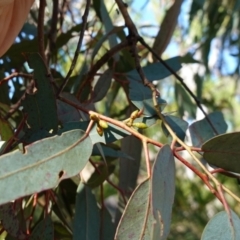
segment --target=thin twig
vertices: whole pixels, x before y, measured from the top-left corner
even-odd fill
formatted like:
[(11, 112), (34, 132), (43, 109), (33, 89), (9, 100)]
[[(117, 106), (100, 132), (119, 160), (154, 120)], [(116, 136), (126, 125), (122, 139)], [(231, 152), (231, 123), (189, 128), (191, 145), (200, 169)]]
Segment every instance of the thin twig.
[(28, 74), (24, 73), (15, 72), (10, 75), (0, 80), (0, 85), (4, 84), (3, 83), (8, 81), (15, 77), (20, 77), (32, 79), (33, 77), (33, 75), (32, 74)]
[(86, 3), (86, 5), (83, 17), (82, 18), (82, 27), (79, 38), (76, 50), (69, 70), (66, 77), (65, 78), (57, 93), (57, 97), (61, 93), (67, 84), (72, 73), (74, 69), (77, 62), (78, 58), (82, 43), (84, 35), (85, 30), (87, 25), (87, 20), (89, 12), (91, 1), (92, 0), (87, 0)]
[(151, 174), (151, 168), (150, 163), (149, 150), (147, 144), (147, 142), (145, 141), (143, 141), (143, 146), (145, 157), (146, 164), (147, 168), (148, 177), (150, 178)]

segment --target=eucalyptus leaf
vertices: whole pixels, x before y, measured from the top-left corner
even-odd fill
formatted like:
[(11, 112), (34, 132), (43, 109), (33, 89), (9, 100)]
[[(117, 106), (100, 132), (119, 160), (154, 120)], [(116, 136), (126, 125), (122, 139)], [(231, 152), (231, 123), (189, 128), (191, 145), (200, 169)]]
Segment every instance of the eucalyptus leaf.
[(172, 208), (174, 200), (175, 190), (175, 164), (173, 155), (171, 149), (169, 145), (164, 145), (160, 150), (157, 156), (153, 166), (152, 174), (151, 189), (152, 209), (155, 222), (153, 226), (153, 235), (152, 239), (154, 240), (156, 239), (163, 240), (167, 239), (167, 237), (170, 231), (171, 222)]
[(81, 171), (87, 162), (92, 152), (92, 144), (90, 138), (85, 136), (83, 131), (79, 130), (73, 130), (62, 134), (61, 136), (55, 136), (38, 141), (25, 147), (25, 154), (18, 150), (2, 155), (0, 158), (1, 169), (0, 170), (0, 188), (4, 190), (5, 194), (1, 195), (0, 200), (0, 204), (5, 203), (14, 199), (31, 194), (55, 187), (61, 179), (69, 178), (75, 175)]
[(84, 186), (81, 182), (77, 189), (76, 206), (76, 210), (73, 222), (73, 240), (86, 239), (100, 239), (100, 219), (99, 210), (95, 197), (91, 191), (90, 187)]
[(240, 220), (236, 213), (231, 210), (230, 212), (230, 216), (226, 211), (222, 211), (216, 214), (208, 223), (204, 229), (203, 233), (202, 234), (201, 240), (211, 240), (215, 239), (222, 240), (236, 240), (240, 239)]
[[(152, 63), (142, 68), (143, 72), (145, 76), (148, 81), (160, 80), (169, 76), (172, 74), (162, 63), (158, 62), (156, 63)], [(178, 57), (174, 57), (165, 61), (167, 65), (171, 67), (174, 72), (176, 72), (181, 69), (181, 65), (180, 58)], [(141, 79), (137, 70), (135, 69), (126, 74), (127, 78), (131, 81), (133, 80), (137, 81), (141, 81)]]
[(225, 170), (240, 173), (240, 150), (239, 146), (240, 138), (240, 132), (235, 132), (233, 133), (229, 133), (217, 136), (204, 143), (202, 146), (203, 156), (206, 161), (210, 164), (214, 165)]
[(41, 239), (48, 240), (53, 240), (54, 238), (54, 232), (53, 223), (50, 216), (48, 215), (40, 222), (39, 222), (32, 232), (30, 237), (29, 240), (37, 240)]
[(128, 202), (127, 206), (125, 208), (124, 212), (117, 228), (116, 234), (115, 235), (115, 239), (121, 240), (125, 240), (130, 238), (133, 240), (137, 240), (142, 239), (145, 234), (146, 229), (145, 227), (145, 223), (148, 218), (150, 203), (150, 184), (149, 180), (147, 180), (142, 183), (136, 188)]
[[(206, 119), (206, 118), (203, 119), (195, 122), (189, 126), (189, 130), (191, 137), (193, 146), (197, 147), (201, 147), (202, 144), (206, 141), (216, 136), (216, 134)], [(208, 117), (211, 122), (216, 130), (217, 130), (218, 134), (222, 134), (226, 132), (227, 130), (227, 125), (221, 112), (213, 112), (208, 115)]]

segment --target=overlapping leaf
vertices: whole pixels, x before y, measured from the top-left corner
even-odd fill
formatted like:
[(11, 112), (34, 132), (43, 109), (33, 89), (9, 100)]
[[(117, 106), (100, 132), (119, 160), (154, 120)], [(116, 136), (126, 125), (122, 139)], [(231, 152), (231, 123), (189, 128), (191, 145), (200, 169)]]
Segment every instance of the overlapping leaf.
[(37, 240), (41, 239), (48, 240), (53, 240), (54, 238), (54, 232), (53, 223), (50, 216), (48, 214), (45, 219), (44, 219), (40, 222), (38, 224), (34, 229), (29, 239), (30, 240)]
[[(205, 117), (204, 119), (195, 122), (189, 126), (189, 130), (191, 137), (193, 146), (199, 147), (206, 141), (214, 137), (216, 134), (206, 119)], [(208, 117), (211, 122), (216, 130), (217, 130), (218, 134), (222, 134), (226, 132), (227, 128), (227, 125), (223, 117), (223, 114), (220, 112), (213, 112), (208, 115)]]
[(0, 163), (1, 167), (0, 172), (0, 187), (4, 192), (0, 198), (0, 204), (4, 203), (23, 196), (55, 187), (58, 183), (60, 179), (69, 178), (75, 175), (81, 171), (90, 157), (92, 150), (92, 143), (89, 137), (81, 138), (84, 136), (84, 132), (80, 130), (73, 130), (62, 134), (62, 135), (44, 139), (30, 145), (25, 148), (25, 153), (23, 153), (18, 150), (11, 152), (0, 157)]
[[(144, 74), (148, 81), (160, 80), (167, 77), (171, 75), (171, 73), (162, 63), (158, 62), (156, 63), (152, 63), (142, 68)], [(180, 71), (181, 65), (180, 59), (179, 57), (175, 57), (165, 61), (167, 65), (171, 67), (174, 72), (177, 72), (179, 69)], [(126, 74), (126, 75), (130, 82), (131, 81), (142, 81), (137, 70), (135, 69)]]
[(28, 127), (26, 130), (27, 133), (24, 140), (26, 142), (30, 136), (34, 133), (38, 131), (44, 130), (48, 132), (56, 132), (58, 128), (57, 108), (54, 94), (50, 80), (48, 76), (48, 72), (46, 67), (40, 55), (36, 53), (29, 54), (25, 54), (29, 62), (30, 67), (34, 69), (34, 77), (35, 83), (37, 90), (35, 93), (31, 94), (26, 93), (25, 98), (23, 102), (24, 110), (28, 115), (27, 119)]
[(202, 235), (201, 240), (211, 240), (215, 239), (222, 240), (236, 240), (240, 239), (240, 220), (236, 213), (232, 211), (230, 215), (225, 211), (222, 211), (217, 214), (209, 221), (204, 230)]
[(100, 239), (100, 219), (99, 210), (95, 197), (92, 193), (90, 188), (81, 184), (80, 184), (77, 191), (76, 206), (76, 210), (74, 219), (73, 224), (73, 240), (86, 239)]
[(122, 240), (130, 239), (135, 240), (140, 240), (145, 234), (145, 223), (148, 217), (150, 206), (150, 181), (146, 180), (136, 188), (131, 197), (125, 209), (116, 232), (115, 239)]
[(240, 150), (239, 146), (240, 138), (240, 134), (239, 132), (236, 132), (232, 133), (224, 134), (213, 138), (206, 142), (202, 145), (203, 156), (204, 158), (208, 163), (224, 169), (230, 171), (240, 173)]
[(125, 209), (116, 232), (115, 238), (120, 240), (123, 239), (129, 239), (138, 240), (142, 239), (147, 240), (166, 240), (170, 230), (172, 207), (174, 199), (175, 189), (175, 164), (171, 150), (169, 146), (165, 145), (159, 152), (153, 167), (151, 179), (145, 181), (137, 187), (137, 188), (133, 193)]
[[(188, 123), (182, 119), (179, 118), (174, 116), (167, 115), (163, 117), (165, 120), (178, 137), (179, 138), (183, 141), (184, 141), (186, 135), (186, 131), (188, 127)], [(167, 129), (164, 124), (163, 122), (162, 124), (162, 128), (164, 133), (167, 137), (171, 137)]]
[(153, 229), (152, 234), (152, 239), (154, 240), (156, 239), (163, 240), (167, 239), (167, 237), (170, 231), (172, 208), (174, 200), (175, 190), (175, 164), (173, 156), (171, 149), (169, 145), (165, 145), (160, 149), (153, 167), (151, 187), (152, 201), (152, 208), (154, 219)]

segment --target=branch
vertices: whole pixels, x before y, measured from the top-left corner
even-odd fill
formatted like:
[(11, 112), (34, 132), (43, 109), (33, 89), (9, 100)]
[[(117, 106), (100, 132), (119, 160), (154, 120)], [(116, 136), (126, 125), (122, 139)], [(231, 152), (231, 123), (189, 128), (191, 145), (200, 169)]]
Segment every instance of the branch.
[(4, 78), (0, 80), (0, 86), (4, 83), (10, 80), (15, 77), (22, 77), (32, 79), (33, 77), (33, 75), (32, 74), (28, 74), (24, 73), (15, 72), (13, 73), (7, 77)]
[(158, 55), (144, 40), (145, 39), (141, 38), (140, 37), (139, 42), (143, 43), (141, 44), (146, 47), (161, 64), (172, 73), (181, 84), (184, 88), (190, 95), (194, 100), (200, 110), (201, 110), (205, 117), (207, 121), (213, 130), (216, 135), (218, 135), (218, 132), (212, 123), (207, 114), (203, 108), (200, 101), (199, 100), (195, 95), (184, 82), (184, 80), (160, 57)]

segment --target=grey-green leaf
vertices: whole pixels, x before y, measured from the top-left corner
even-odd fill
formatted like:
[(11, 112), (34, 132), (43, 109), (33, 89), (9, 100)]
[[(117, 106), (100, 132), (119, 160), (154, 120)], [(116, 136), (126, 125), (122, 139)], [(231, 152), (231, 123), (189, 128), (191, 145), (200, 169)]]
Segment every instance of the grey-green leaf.
[(209, 221), (204, 230), (202, 235), (201, 240), (211, 240), (215, 239), (220, 240), (239, 240), (240, 238), (240, 220), (236, 213), (232, 211), (230, 217), (229, 215), (226, 211), (222, 211), (217, 214)]
[(211, 139), (203, 144), (202, 148), (203, 154), (204, 159), (210, 164), (211, 164), (229, 171), (240, 173), (240, 150), (239, 146), (240, 138), (240, 132), (233, 132), (235, 133), (231, 133), (220, 135)]
[(153, 228), (153, 235), (152, 239), (165, 240), (170, 232), (171, 219), (173, 202), (174, 202), (175, 188), (175, 164), (173, 155), (171, 149), (169, 145), (164, 145), (160, 150), (154, 163), (152, 173), (151, 191), (152, 197), (152, 209), (155, 221)]
[(80, 183), (77, 190), (76, 206), (76, 210), (73, 223), (73, 240), (85, 240), (100, 239), (100, 219), (99, 210), (95, 197), (92, 192), (90, 188)]
[(149, 212), (150, 190), (150, 181), (146, 180), (137, 187), (133, 193), (125, 209), (121, 219), (118, 226), (115, 236), (115, 239), (120, 240), (125, 240), (129, 239), (134, 240), (138, 240), (142, 239), (145, 234), (146, 228), (146, 221), (148, 217)]
[(82, 170), (89, 158), (92, 152), (92, 143), (89, 137), (84, 136), (84, 132), (80, 130), (73, 130), (62, 134), (61, 136), (56, 136), (41, 140), (27, 146), (24, 154), (18, 150), (11, 152), (0, 157), (0, 189), (4, 189), (4, 194), (1, 195), (0, 200), (0, 204), (5, 203), (17, 198), (37, 192), (39, 192), (56, 186), (61, 179), (69, 178), (77, 174)]
[[(142, 68), (146, 78), (149, 81), (159, 80), (167, 77), (171, 75), (171, 73), (162, 63), (158, 62), (156, 63), (152, 63)], [(180, 58), (178, 57), (174, 57), (165, 61), (172, 69), (175, 73), (176, 72), (181, 68)], [(127, 78), (131, 80), (141, 80), (137, 70), (135, 69), (127, 73)]]
[(113, 77), (113, 71), (111, 69), (107, 69), (100, 77), (97, 82), (94, 88), (93, 94), (93, 98), (92, 100), (93, 102), (97, 102), (103, 99), (106, 95), (111, 85), (112, 75)]
[[(191, 137), (193, 146), (197, 147), (201, 147), (202, 144), (206, 141), (212, 138), (216, 135), (213, 130), (212, 128), (206, 119), (205, 117), (204, 119), (195, 122), (189, 126), (189, 130)], [(227, 130), (227, 125), (221, 112), (213, 112), (208, 115), (209, 120), (211, 121), (216, 130), (217, 130), (218, 134), (222, 134), (226, 132)]]
[(54, 240), (54, 232), (53, 223), (49, 215), (47, 215), (47, 217), (40, 222), (34, 229), (29, 239), (30, 240), (37, 240), (41, 239), (48, 240)]

